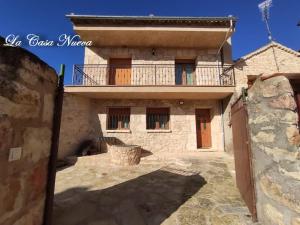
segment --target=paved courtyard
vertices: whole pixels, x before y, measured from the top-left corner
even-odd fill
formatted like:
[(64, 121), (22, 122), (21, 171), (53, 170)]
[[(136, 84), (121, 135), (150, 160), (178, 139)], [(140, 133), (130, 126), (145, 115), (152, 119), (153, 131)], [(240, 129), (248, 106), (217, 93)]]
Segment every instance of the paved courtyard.
[(248, 211), (241, 198), (233, 179), (234, 174), (232, 158), (223, 153), (201, 153), (189, 153), (175, 156), (167, 155), (145, 157), (139, 165), (131, 167), (120, 167), (110, 166), (108, 154), (83, 157), (79, 159), (75, 165), (62, 170), (57, 173), (53, 224), (58, 225), (176, 225), (248, 225), (252, 224)]

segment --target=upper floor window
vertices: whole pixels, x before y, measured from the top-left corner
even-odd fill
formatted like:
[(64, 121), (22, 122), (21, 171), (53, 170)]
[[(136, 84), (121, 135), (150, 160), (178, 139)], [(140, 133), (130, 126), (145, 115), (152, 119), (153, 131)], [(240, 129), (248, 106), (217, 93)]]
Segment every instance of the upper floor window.
[(120, 107), (116, 108), (109, 108), (108, 111), (107, 125), (107, 129), (112, 130), (116, 130), (129, 129), (130, 127), (130, 108), (125, 107), (123, 108)]
[(130, 85), (131, 83), (131, 58), (126, 58), (118, 59), (113, 58), (109, 59), (109, 85)]
[(146, 113), (146, 129), (169, 129), (169, 126), (170, 112), (169, 108), (147, 108)]
[(195, 60), (175, 60), (175, 84), (178, 85), (194, 85), (195, 83)]

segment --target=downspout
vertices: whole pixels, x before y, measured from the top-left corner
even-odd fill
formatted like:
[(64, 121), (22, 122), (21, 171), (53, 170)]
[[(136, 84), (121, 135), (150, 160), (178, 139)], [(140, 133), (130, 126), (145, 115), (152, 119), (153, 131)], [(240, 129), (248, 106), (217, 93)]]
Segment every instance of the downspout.
[[(233, 32), (231, 32), (231, 34), (229, 34), (230, 32), (234, 30), (233, 24), (233, 20), (231, 18), (230, 22), (230, 26), (225, 36), (225, 38), (218, 50), (216, 55), (217, 59), (219, 59), (219, 55), (222, 50), (222, 55), (223, 53), (223, 48), (227, 40), (230, 38)], [(223, 149), (225, 152), (225, 135), (224, 118), (224, 106), (223, 99), (221, 99), (220, 103), (221, 121), (222, 131), (223, 135), (222, 136)], [(224, 63), (225, 62), (221, 62), (221, 66), (223, 67)], [(224, 58), (224, 57), (225, 56), (221, 57)]]
[(223, 41), (218, 50), (216, 54), (217, 58), (219, 55), (221, 50), (225, 44), (228, 39), (232, 36), (232, 32), (230, 35), (229, 33), (234, 30), (233, 24), (233, 20), (231, 18), (230, 23), (230, 27), (228, 29), (227, 33), (226, 33), (224, 41)]
[(222, 138), (223, 149), (225, 153), (225, 143), (226, 145), (225, 140), (225, 133), (224, 118), (224, 107), (223, 100), (222, 98), (220, 102), (221, 114), (221, 119), (222, 133), (223, 133)]

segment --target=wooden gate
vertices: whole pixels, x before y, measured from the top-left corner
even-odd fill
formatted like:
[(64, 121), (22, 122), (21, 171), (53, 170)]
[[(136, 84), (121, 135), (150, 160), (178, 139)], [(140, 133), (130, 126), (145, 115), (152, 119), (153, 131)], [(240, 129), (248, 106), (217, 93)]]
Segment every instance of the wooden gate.
[(253, 221), (257, 221), (256, 206), (256, 199), (254, 185), (252, 165), (252, 155), (249, 137), (248, 120), (248, 115), (246, 107), (246, 103), (240, 98), (231, 108), (231, 119), (233, 139), (233, 143), (235, 163), (236, 179), (237, 186), (252, 216)]

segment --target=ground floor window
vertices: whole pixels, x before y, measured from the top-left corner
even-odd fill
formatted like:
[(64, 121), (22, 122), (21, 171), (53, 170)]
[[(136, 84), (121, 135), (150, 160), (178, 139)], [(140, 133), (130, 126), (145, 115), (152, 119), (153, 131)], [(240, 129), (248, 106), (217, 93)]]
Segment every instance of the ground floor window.
[(109, 108), (108, 110), (107, 129), (112, 130), (116, 130), (129, 129), (130, 125), (130, 108), (120, 107), (116, 108)]
[(146, 129), (169, 129), (169, 124), (170, 112), (169, 108), (147, 108), (146, 113)]

